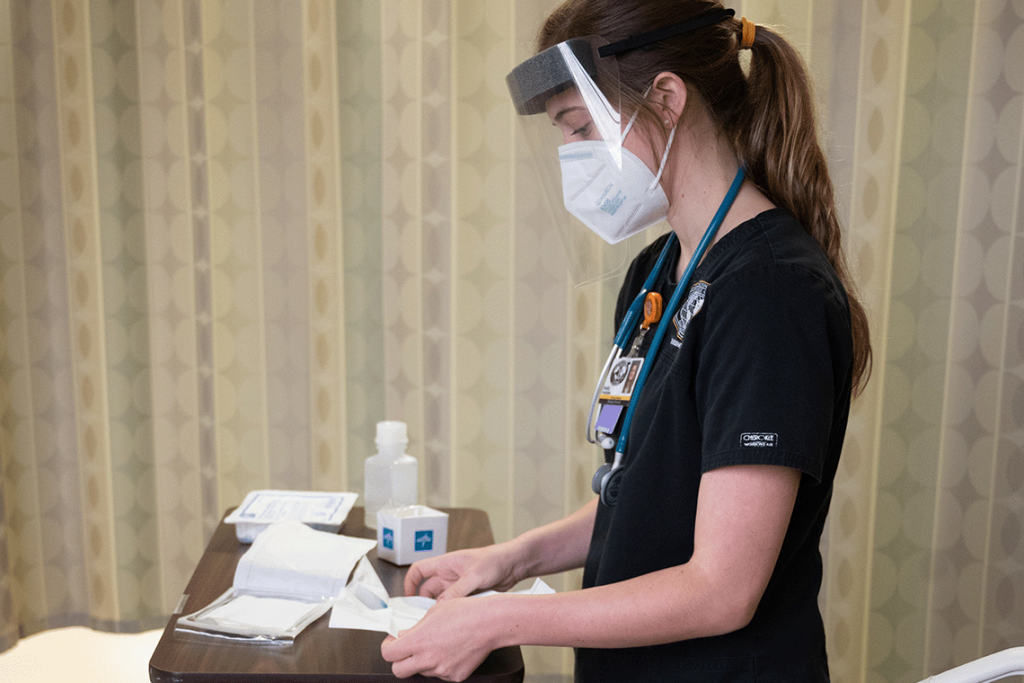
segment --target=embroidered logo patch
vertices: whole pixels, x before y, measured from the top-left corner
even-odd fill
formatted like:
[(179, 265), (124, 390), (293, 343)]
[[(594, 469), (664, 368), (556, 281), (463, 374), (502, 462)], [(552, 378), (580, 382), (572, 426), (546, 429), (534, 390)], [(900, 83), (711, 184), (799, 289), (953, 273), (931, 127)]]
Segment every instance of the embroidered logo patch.
[(741, 445), (744, 447), (776, 447), (778, 440), (778, 433), (741, 433)]
[(686, 300), (676, 313), (673, 319), (673, 322), (676, 328), (676, 338), (680, 343), (683, 339), (686, 328), (691, 320), (701, 309), (705, 300), (705, 295), (708, 283), (704, 281), (699, 281), (692, 286)]

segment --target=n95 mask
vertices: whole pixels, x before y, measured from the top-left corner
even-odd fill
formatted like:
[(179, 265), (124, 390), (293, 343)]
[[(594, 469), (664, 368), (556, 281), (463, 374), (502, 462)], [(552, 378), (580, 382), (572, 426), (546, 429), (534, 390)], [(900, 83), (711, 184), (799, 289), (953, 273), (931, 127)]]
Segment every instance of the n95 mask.
[[(605, 141), (580, 141), (559, 146), (559, 161), (562, 175), (563, 201), (566, 209), (609, 244), (615, 244), (665, 219), (669, 208), (668, 199), (659, 182), (676, 132), (672, 129), (656, 176), (641, 159), (624, 147), (616, 149), (621, 155), (621, 164), (615, 162), (612, 150)], [(623, 135), (624, 140), (635, 120), (635, 113)]]
[(604, 59), (599, 53), (609, 42), (600, 36), (574, 38), (550, 47), (519, 64), (506, 79), (534, 164), (529, 182), (537, 185), (552, 213), (546, 218), (565, 246), (566, 263), (573, 283), (578, 286), (621, 274), (642, 245), (643, 235), (633, 235), (667, 216), (668, 201), (651, 172), (661, 172), (646, 154), (640, 153), (646, 164), (622, 148), (625, 120), (617, 59)]

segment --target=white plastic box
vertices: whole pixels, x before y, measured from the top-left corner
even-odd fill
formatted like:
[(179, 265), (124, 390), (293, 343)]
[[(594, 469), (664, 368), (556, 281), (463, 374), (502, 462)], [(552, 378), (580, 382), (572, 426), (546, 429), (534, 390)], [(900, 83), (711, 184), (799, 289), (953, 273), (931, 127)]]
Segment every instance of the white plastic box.
[(448, 514), (422, 505), (405, 506), (384, 508), (377, 512), (377, 549), (378, 557), (400, 566), (409, 565), (416, 561), (444, 554), (447, 549)]
[(272, 524), (285, 521), (300, 521), (317, 530), (338, 533), (358, 497), (356, 493), (276, 490), (257, 490), (249, 492), (240, 506), (225, 518), (226, 523), (235, 525), (237, 539), (243, 543), (252, 543), (260, 533)]

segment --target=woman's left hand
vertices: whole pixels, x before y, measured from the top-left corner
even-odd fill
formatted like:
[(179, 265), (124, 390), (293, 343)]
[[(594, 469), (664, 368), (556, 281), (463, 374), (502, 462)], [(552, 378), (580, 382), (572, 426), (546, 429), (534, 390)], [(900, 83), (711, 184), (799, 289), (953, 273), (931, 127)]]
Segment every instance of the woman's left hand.
[(495, 636), (500, 619), (494, 608), (494, 600), (505, 596), (489, 596), (446, 600), (436, 603), (413, 628), (400, 633), (398, 638), (388, 636), (382, 644), (381, 652), (384, 659), (392, 663), (393, 674), (399, 678), (405, 678), (418, 673), (451, 681), (462, 681), (469, 677), (492, 650), (498, 647)]

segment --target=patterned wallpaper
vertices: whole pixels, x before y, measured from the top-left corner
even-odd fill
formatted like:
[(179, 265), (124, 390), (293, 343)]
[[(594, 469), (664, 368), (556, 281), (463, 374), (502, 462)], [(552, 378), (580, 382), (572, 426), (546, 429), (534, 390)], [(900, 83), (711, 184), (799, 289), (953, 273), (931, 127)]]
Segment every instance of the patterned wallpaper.
[[(592, 386), (610, 341), (615, 282), (574, 289), (508, 101), (503, 76), (531, 51), (533, 35), (551, 0), (0, 0), (0, 650), (33, 632), (75, 623), (122, 632), (163, 625), (221, 515), (254, 487), (361, 490), (363, 459), (372, 453), (376, 421), (407, 420), (425, 503), (485, 508), (499, 541), (574, 510), (590, 498), (589, 479), (601, 455), (581, 437)], [(779, 26), (809, 61), (852, 256), (873, 326), (875, 374), (853, 411), (823, 550), (827, 576), (821, 599), (835, 680), (910, 681), (1024, 641), (1024, 39), (1024, 5), (1018, 0), (746, 0), (728, 4), (755, 22)], [(570, 652), (526, 647), (530, 676), (570, 671)], [(561, 591), (579, 585), (575, 572), (550, 580)]]

